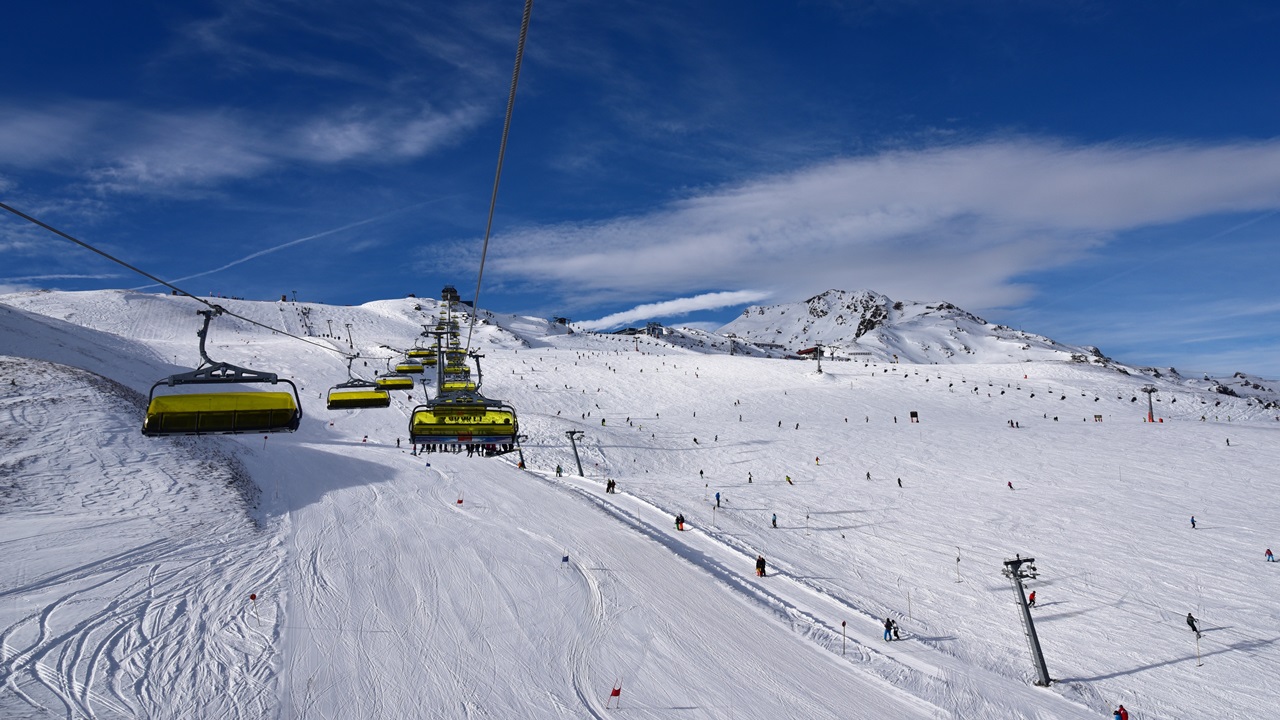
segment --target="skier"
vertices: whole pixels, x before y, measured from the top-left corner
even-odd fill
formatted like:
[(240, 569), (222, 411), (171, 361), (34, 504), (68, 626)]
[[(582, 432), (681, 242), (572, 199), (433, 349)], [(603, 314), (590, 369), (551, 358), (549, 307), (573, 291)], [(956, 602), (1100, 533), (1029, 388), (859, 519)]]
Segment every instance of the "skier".
[(718, 508), (720, 507), (721, 499), (721, 495), (719, 491), (715, 494), (716, 507)]
[(869, 480), (871, 479), (871, 475), (869, 471), (867, 472), (866, 473), (866, 479)]
[(1032, 591), (1028, 598), (1028, 607), (1035, 607), (1036, 601), (1036, 592)]
[(1264, 554), (1267, 562), (1271, 562), (1275, 561), (1272, 551), (1268, 547)]
[(676, 514), (675, 521), (676, 529), (683, 532), (685, 519), (682, 514)]
[(559, 463), (556, 467), (555, 471), (556, 473), (556, 477), (562, 477), (563, 470)]
[(819, 457), (815, 457), (815, 465), (820, 465), (820, 459)]
[(749, 472), (748, 476), (748, 480), (749, 484), (753, 482), (753, 477), (751, 472)]
[(886, 641), (890, 641), (894, 626), (894, 621), (890, 618), (886, 618), (884, 622), (884, 628), (883, 639)]
[(898, 487), (902, 488), (903, 487), (902, 483), (901, 478), (898, 478), (897, 481)]
[(762, 555), (758, 555), (756, 562), (756, 573), (758, 577), (766, 577), (766, 560)]
[(704, 472), (701, 468), (699, 472), (700, 478), (701, 479), (705, 478), (704, 477)]
[(785, 478), (786, 482), (790, 485), (793, 485), (792, 479), (788, 474)]
[(1120, 705), (1115, 712), (1115, 716), (1116, 720), (1129, 720), (1129, 715), (1127, 711), (1122, 704)]
[(1197, 626), (1197, 621), (1191, 613), (1188, 613), (1186, 621), (1189, 627), (1194, 631), (1198, 640), (1202, 636)]
[(1008, 480), (1007, 485), (1010, 490), (1014, 490), (1014, 488), (1010, 480), (1009, 482)]
[(895, 620), (892, 627), (893, 637), (894, 641), (900, 640), (899, 629), (898, 625)]
[(773, 513), (772, 516), (771, 523), (773, 528), (777, 528), (777, 517), (776, 513)]
[(1192, 516), (1191, 515), (1190, 522), (1192, 529), (1196, 529), (1196, 521), (1194, 516)]

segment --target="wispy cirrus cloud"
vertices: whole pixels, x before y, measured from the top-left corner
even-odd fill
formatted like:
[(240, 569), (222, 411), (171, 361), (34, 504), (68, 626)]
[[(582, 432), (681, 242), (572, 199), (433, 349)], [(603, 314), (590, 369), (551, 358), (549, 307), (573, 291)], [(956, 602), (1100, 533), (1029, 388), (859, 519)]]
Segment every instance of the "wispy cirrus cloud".
[(253, 177), (285, 165), (324, 165), (352, 161), (387, 163), (409, 160), (426, 155), (454, 141), (481, 122), (481, 113), (472, 105), (443, 110), (425, 107), (370, 110), (361, 106), (311, 117), (266, 120), (247, 113), (216, 110), (166, 111), (140, 110), (118, 104), (76, 101), (10, 111), (0, 122), (0, 167), (61, 172), (99, 192), (165, 195), (213, 187), (225, 182)]
[(494, 273), (502, 278), (563, 288), (564, 295), (605, 290), (660, 297), (712, 286), (762, 288), (790, 300), (825, 288), (874, 288), (895, 297), (947, 299), (973, 309), (1007, 306), (1025, 300), (1034, 290), (1020, 279), (1028, 273), (1072, 263), (1124, 231), (1219, 213), (1265, 210), (1280, 207), (1280, 141), (1223, 144), (1073, 145), (1050, 140), (1013, 139), (889, 152), (837, 160), (691, 195), (646, 214), (601, 221), (526, 228), (495, 239)]
[(4, 278), (0, 278), (0, 282), (31, 282), (53, 280), (78, 279), (113, 279), (123, 276), (117, 273), (95, 274), (78, 274), (70, 273), (68, 274), (51, 274)]
[(575, 323), (587, 330), (600, 330), (614, 328), (637, 321), (682, 316), (693, 312), (731, 307), (760, 301), (768, 298), (771, 293), (747, 290), (705, 293), (689, 297), (639, 305), (628, 310), (611, 314), (596, 320), (583, 321)]

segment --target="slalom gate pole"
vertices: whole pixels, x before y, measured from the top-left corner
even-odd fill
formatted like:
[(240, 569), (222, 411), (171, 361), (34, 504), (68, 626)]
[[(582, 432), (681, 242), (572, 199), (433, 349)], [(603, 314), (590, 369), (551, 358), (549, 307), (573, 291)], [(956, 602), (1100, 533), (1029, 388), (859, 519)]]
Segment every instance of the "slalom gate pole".
[(841, 650), (842, 657), (845, 653), (845, 650), (847, 638), (847, 621), (841, 621), (842, 635), (842, 652)]

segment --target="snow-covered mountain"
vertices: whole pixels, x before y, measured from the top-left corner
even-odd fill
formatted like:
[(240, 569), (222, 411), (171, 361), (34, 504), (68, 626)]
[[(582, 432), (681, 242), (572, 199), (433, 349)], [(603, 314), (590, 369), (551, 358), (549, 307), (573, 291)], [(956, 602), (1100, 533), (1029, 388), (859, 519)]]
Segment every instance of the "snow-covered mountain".
[(749, 342), (783, 346), (793, 352), (820, 344), (836, 357), (861, 356), (877, 361), (899, 361), (919, 364), (998, 363), (1033, 361), (1075, 361), (1103, 365), (1111, 362), (1096, 348), (1064, 345), (1046, 337), (988, 322), (947, 302), (895, 301), (870, 289), (853, 292), (832, 289), (801, 302), (747, 308), (742, 315), (719, 330), (719, 334), (734, 335)]
[[(484, 351), (484, 392), (519, 409), (523, 456), (414, 455), (403, 441), (410, 411), (431, 386), (396, 393), (386, 409), (327, 411), (324, 390), (348, 377), (343, 352), (382, 358), (415, 344), (436, 303), (408, 297), (351, 307), (219, 299), (228, 309), (268, 327), (221, 316), (208, 336), (210, 356), (296, 380), (305, 416), (297, 433), (260, 436), (149, 438), (140, 435), (141, 409), (151, 383), (197, 364), (195, 298), (107, 291), (7, 295), (0, 304), (0, 717), (133, 718), (499, 717), (770, 718), (1098, 718), (1123, 701), (1135, 719), (1271, 716), (1279, 664), (1280, 578), (1261, 551), (1279, 545), (1273, 469), (1280, 464), (1280, 414), (1241, 392), (1267, 392), (1272, 382), (1242, 375), (1218, 391), (1166, 370), (1144, 374), (1048, 354), (1043, 359), (927, 364), (863, 355), (827, 366), (725, 352), (722, 336), (678, 329), (652, 337), (579, 332), (547, 320), (481, 312), (472, 345)], [(1037, 689), (1018, 608), (1001, 567), (1015, 553), (1037, 558), (1035, 625), (1055, 684)], [(882, 640), (885, 617), (902, 625), (902, 641)], [(1156, 423), (1145, 422), (1147, 384), (1153, 386)], [(1202, 622), (1199, 644), (1184, 622), (1189, 611)], [(769, 577), (752, 575), (756, 555), (768, 557)], [(353, 368), (366, 378), (381, 369), (377, 360)], [(623, 711), (605, 709), (618, 686)]]
[(709, 336), (701, 345), (714, 350), (728, 346), (728, 339), (738, 339), (776, 355), (789, 354), (821, 344), (827, 357), (883, 362), (901, 361), (917, 364), (968, 364), (1024, 362), (1065, 362), (1090, 364), (1124, 373), (1168, 380), (1189, 388), (1252, 399), (1268, 407), (1280, 407), (1280, 384), (1239, 372), (1227, 378), (1209, 377), (1184, 378), (1176, 369), (1133, 366), (1108, 357), (1096, 346), (1076, 346), (1058, 342), (1048, 337), (992, 323), (947, 302), (896, 301), (871, 290), (852, 292), (832, 289), (801, 302), (747, 308), (742, 315)]

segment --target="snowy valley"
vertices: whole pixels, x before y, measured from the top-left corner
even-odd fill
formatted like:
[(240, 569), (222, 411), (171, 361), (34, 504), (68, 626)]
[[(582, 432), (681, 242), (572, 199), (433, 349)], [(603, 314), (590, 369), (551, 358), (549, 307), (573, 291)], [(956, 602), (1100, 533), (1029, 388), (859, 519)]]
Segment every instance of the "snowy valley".
[[(296, 434), (146, 438), (139, 431), (152, 383), (199, 364), (195, 299), (124, 291), (0, 295), (0, 534), (5, 582), (0, 593), (0, 716), (11, 718), (464, 718), (1105, 718), (1122, 702), (1134, 718), (1271, 717), (1280, 662), (1280, 565), (1263, 561), (1263, 550), (1280, 544), (1275, 468), (1280, 467), (1280, 384), (1246, 374), (1214, 379), (1126, 365), (1098, 351), (991, 324), (947, 303), (897, 302), (873, 292), (831, 291), (802, 303), (753, 308), (717, 332), (666, 327), (649, 336), (587, 333), (541, 319), (481, 312), (470, 345), (484, 354), (482, 391), (519, 409), (523, 455), (411, 454), (405, 427), (425, 389), (396, 392), (388, 409), (327, 411), (325, 391), (348, 377), (344, 353), (359, 352), (354, 371), (369, 378), (414, 343), (439, 310), (434, 299), (404, 298), (353, 307), (211, 298), (235, 313), (312, 341), (305, 343), (224, 315), (208, 337), (210, 356), (294, 379), (302, 396), (303, 422)], [(1000, 567), (1016, 554), (1037, 558), (1035, 622), (1054, 684), (1038, 688), (1013, 589)], [(783, 357), (821, 343), (829, 352), (822, 365)], [(885, 617), (902, 626), (901, 641), (882, 640)], [(581, 478), (566, 431), (580, 431)], [(1183, 621), (1189, 611), (1202, 621), (1199, 643)], [(768, 577), (753, 575), (756, 555), (768, 558)], [(1146, 422), (1149, 386), (1156, 422)]]

